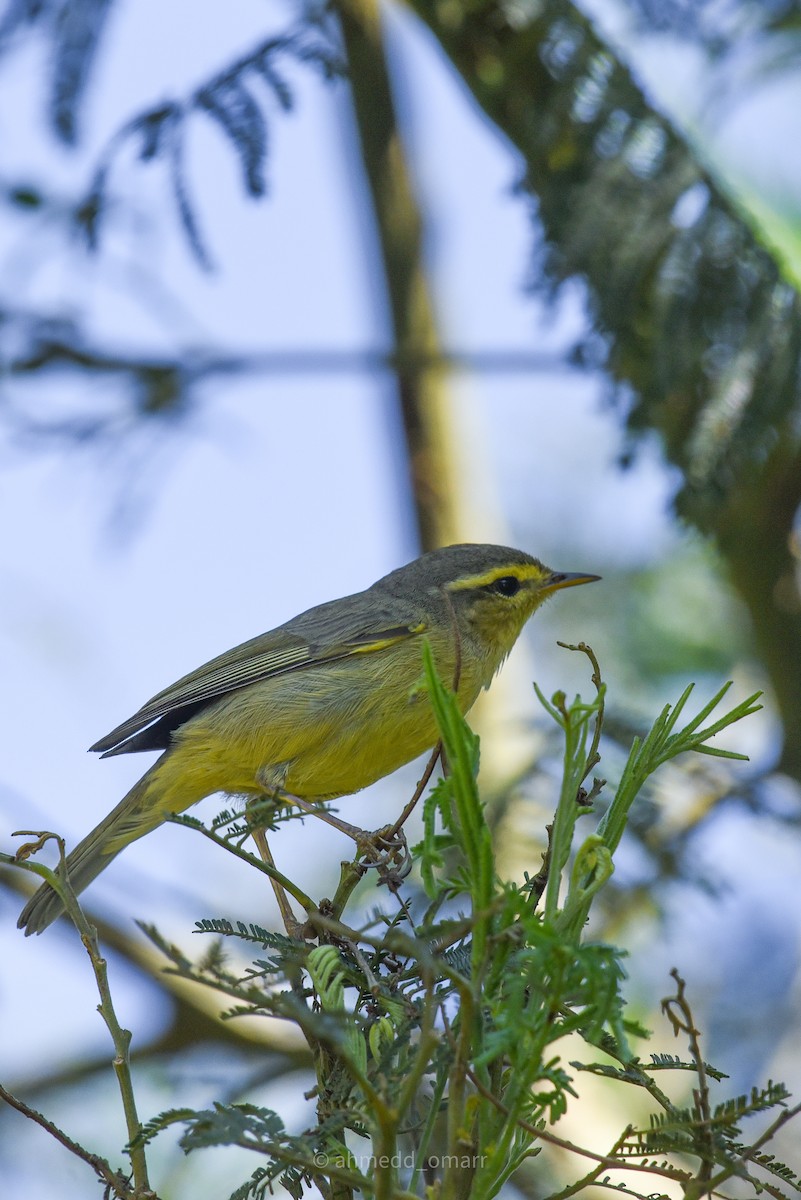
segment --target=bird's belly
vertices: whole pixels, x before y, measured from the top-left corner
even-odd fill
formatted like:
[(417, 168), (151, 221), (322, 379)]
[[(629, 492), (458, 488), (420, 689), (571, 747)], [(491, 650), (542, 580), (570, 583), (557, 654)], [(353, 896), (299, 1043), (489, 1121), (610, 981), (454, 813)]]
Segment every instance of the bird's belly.
[[(327, 799), (356, 792), (408, 762), (435, 744), (439, 735), (429, 698), (422, 684), (422, 663), (418, 647), (412, 660), (392, 663), (392, 688), (375, 670), (376, 663), (360, 662), (358, 656), (318, 668), (287, 673), (228, 695), (189, 721), (177, 732), (174, 751), (188, 769), (214, 783), (207, 790), (243, 793), (264, 791), (265, 781), (306, 799)], [(463, 679), (459, 699), (464, 712), (473, 704), (481, 684)]]
[(301, 796), (325, 799), (356, 792), (397, 769), (434, 745), (438, 736), (436, 725), (427, 697), (422, 695), (408, 700), (403, 708), (396, 706), (388, 713), (373, 705), (363, 705), (350, 712), (347, 720), (321, 721), (319, 740), (309, 746), (288, 764), (284, 787), (289, 792)]

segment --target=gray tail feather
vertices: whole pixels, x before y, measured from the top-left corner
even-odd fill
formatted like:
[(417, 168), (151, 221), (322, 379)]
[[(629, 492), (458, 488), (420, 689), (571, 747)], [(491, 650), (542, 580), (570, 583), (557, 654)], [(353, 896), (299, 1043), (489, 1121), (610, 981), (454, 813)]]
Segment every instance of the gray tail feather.
[[(157, 807), (143, 803), (155, 770), (160, 763), (161, 757), (126, 795), (109, 815), (94, 828), (67, 856), (66, 863), (70, 882), (76, 894), (82, 892), (105, 868), (128, 843), (136, 840), (162, 823), (164, 816)], [(18, 920), (18, 927), (24, 929), (26, 936), (44, 931), (64, 910), (60, 896), (45, 882), (27, 903)], [(125, 838), (123, 845), (113, 850), (106, 849), (107, 844), (120, 838)], [(150, 819), (144, 814), (151, 808)]]

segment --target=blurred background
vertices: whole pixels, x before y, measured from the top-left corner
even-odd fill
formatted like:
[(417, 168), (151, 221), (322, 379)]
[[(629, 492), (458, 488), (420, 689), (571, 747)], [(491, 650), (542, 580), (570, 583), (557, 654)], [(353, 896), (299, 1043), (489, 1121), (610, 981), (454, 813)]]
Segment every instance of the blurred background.
[[(319, 602), (361, 589), (422, 550), (453, 541), (493, 541), (525, 548), (558, 570), (601, 573), (604, 583), (561, 595), (536, 618), (476, 718), (501, 874), (536, 872), (555, 795), (559, 747), (530, 685), (593, 693), (586, 660), (555, 645), (585, 639), (596, 649), (610, 693), (602, 773), (613, 782), (630, 743), (693, 680), (699, 707), (729, 678), (734, 702), (763, 687), (765, 711), (720, 739), (752, 760), (735, 766), (706, 758), (667, 767), (639, 803), (596, 934), (628, 947), (632, 1010), (659, 1032), (650, 1049), (679, 1053), (656, 1011), (674, 964), (687, 979), (707, 1057), (743, 1091), (772, 1077), (801, 1092), (799, 997), (801, 753), (801, 400), (799, 396), (801, 240), (801, 5), (794, 1), (532, 0), (297, 3), (125, 0), (7, 0), (0, 14), (0, 505), (0, 603), (4, 690), (0, 808), (3, 850), (15, 829), (55, 829), (73, 844), (114, 805), (150, 761), (132, 756), (100, 763), (83, 750), (154, 693), (201, 662)], [(276, 923), (271, 894), (191, 831), (167, 826), (128, 849), (86, 894), (87, 909), (101, 924), (121, 1019), (133, 1031), (142, 1114), (223, 1097), (269, 1104), (302, 1126), (310, 1075), (285, 1030), (220, 1024), (213, 1000), (174, 986), (133, 922), (142, 918), (196, 954), (192, 922), (208, 916)], [(15, 929), (23, 882), (0, 875), (0, 1079), (115, 1164), (125, 1135), (88, 962), (66, 924), (28, 941)], [(0, 1169), (9, 1194), (35, 1200), (86, 1196), (88, 1169), (15, 1112), (1, 1111)], [(347, 847), (337, 832), (308, 821), (283, 827), (273, 846), (281, 868), (319, 897), (331, 890)], [(256, 1166), (243, 1154), (183, 1156), (165, 1136), (154, 1153), (164, 1195), (224, 1196)], [(421, 771), (419, 763), (339, 806), (348, 819), (372, 829), (399, 812)], [(776, 1152), (792, 1159), (793, 1131)]]

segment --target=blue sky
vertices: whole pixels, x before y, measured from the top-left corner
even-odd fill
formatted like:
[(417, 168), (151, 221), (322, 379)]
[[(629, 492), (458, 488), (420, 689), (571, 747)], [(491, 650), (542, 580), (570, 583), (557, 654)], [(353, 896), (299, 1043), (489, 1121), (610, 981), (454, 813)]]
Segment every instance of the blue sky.
[[(0, 488), (0, 603), (4, 672), (13, 702), (4, 720), (3, 826), (49, 825), (76, 840), (114, 804), (146, 765), (137, 756), (100, 763), (84, 749), (168, 682), (212, 656), (316, 603), (359, 589), (416, 553), (394, 398), (386, 382), (366, 375), (262, 375), (207, 385), (188, 427), (142, 437), (125, 454), (100, 461), (92, 451), (6, 453)], [(46, 299), (56, 311), (88, 310), (94, 327), (122, 347), (231, 349), (345, 348), (386, 345), (386, 327), (371, 278), (376, 246), (363, 233), (363, 201), (345, 99), (303, 68), (290, 70), (298, 104), (289, 117), (271, 109), (270, 195), (261, 205), (243, 199), (232, 151), (209, 121), (197, 117), (189, 157), (200, 219), (218, 270), (205, 276), (193, 262), (170, 209), (164, 175), (121, 158), (117, 180), (134, 198), (138, 219), (113, 221), (98, 260), (25, 217), (0, 228), (0, 254), (14, 264), (0, 285), (32, 306)], [(667, 511), (673, 484), (655, 446), (644, 449), (634, 470), (622, 476), (614, 466), (621, 439), (614, 417), (600, 405), (601, 381), (573, 372), (457, 378), (452, 400), (467, 459), (478, 465), (465, 487), (482, 495), (482, 517), (507, 539), (567, 570), (638, 569), (668, 551), (678, 537)], [(397, 70), (413, 167), (426, 206), (432, 279), (446, 344), (465, 349), (554, 349), (568, 344), (585, 322), (580, 287), (568, 289), (554, 313), (524, 293), (533, 241), (526, 205), (511, 194), (519, 169), (514, 152), (480, 116), (424, 33), (394, 16)], [(41, 135), (42, 53), (34, 44), (0, 65), (0, 132), (5, 142), (3, 177), (57, 178), (66, 191), (78, 190), (98, 149), (131, 111), (191, 88), (264, 31), (265, 6), (255, 0), (221, 10), (209, 0), (183, 0), (166, 7), (142, 0), (116, 8), (86, 115), (86, 146), (72, 158)], [(0, 992), (0, 1024), (18, 1035), (0, 1051), (0, 1077), (104, 1041), (84, 967), (71, 950), (68, 930), (22, 941), (5, 906), (0, 945), (16, 985)], [(129, 849), (91, 890), (92, 902), (154, 920), (171, 936), (179, 936), (202, 903), (215, 913), (231, 902), (262, 904), (255, 891), (242, 898), (238, 873), (181, 829), (165, 829)], [(532, 625), (527, 644), (545, 690), (580, 684), (553, 648), (555, 639), (582, 636), (568, 596)], [(336, 860), (342, 846), (309, 823), (282, 831), (276, 854), (300, 870), (317, 871), (310, 845)], [(143, 1033), (159, 1015), (123, 969), (116, 980), (124, 1020)], [(395, 811), (398, 791), (385, 785), (348, 803), (347, 817), (370, 826), (374, 813)], [(110, 515), (133, 484), (150, 493), (137, 523), (122, 539)], [(70, 406), (99, 403), (56, 379), (30, 403)], [(22, 1157), (15, 1161), (28, 1200), (50, 1197), (45, 1173), (26, 1175)], [(20, 1142), (49, 1162), (64, 1161), (37, 1130)], [(58, 1023), (51, 1024), (29, 997), (46, 998), (58, 994)], [(86, 1178), (70, 1168), (61, 1197), (85, 1195)], [(517, 701), (520, 720), (535, 716), (528, 686)], [(274, 4), (268, 12), (277, 25), (292, 6)]]

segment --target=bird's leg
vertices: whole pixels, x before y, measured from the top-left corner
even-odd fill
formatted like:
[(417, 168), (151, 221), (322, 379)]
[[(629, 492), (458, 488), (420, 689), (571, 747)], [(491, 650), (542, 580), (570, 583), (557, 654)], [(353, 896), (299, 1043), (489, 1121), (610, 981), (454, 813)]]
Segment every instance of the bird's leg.
[(337, 817), (319, 805), (287, 792), (281, 789), (276, 795), (285, 803), (294, 805), (306, 813), (322, 820), (346, 835), (358, 843), (370, 835), (363, 830)]
[[(289, 937), (301, 939), (304, 925), (298, 921), (292, 909), (285, 891), (281, 884), (271, 876), (269, 876), (284, 926)], [(253, 828), (251, 832), (255, 844), (260, 856), (265, 864), (277, 870), (276, 864), (269, 847), (265, 832), (262, 828)]]
[(357, 848), (357, 856), (364, 856), (370, 860), (362, 865), (368, 868), (386, 868), (392, 863), (396, 863), (396, 869), (401, 879), (410, 872), (412, 863), (403, 831), (387, 826), (373, 832), (369, 832), (339, 818), (314, 803), (280, 789), (275, 793), (278, 798), (327, 823), (353, 840)]

